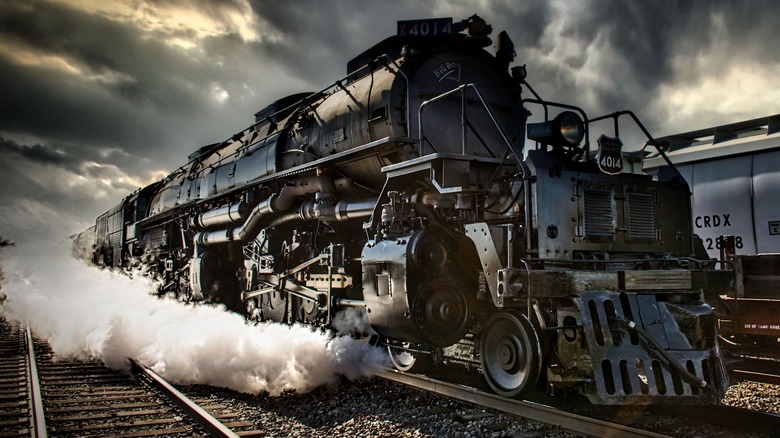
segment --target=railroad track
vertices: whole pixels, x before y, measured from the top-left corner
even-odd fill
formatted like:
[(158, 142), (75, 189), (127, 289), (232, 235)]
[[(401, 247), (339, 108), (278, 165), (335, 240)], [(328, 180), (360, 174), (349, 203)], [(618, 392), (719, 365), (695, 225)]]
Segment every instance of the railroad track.
[(727, 367), (732, 378), (738, 381), (751, 381), (776, 385), (780, 385), (780, 357), (776, 349), (765, 350), (753, 348), (751, 349), (745, 349), (731, 348), (727, 353)]
[(729, 373), (735, 380), (741, 381), (745, 380), (776, 385), (780, 385), (780, 363), (774, 361), (768, 362), (764, 360), (746, 358), (741, 360), (730, 368)]
[(386, 370), (376, 374), (380, 377), (457, 400), (467, 402), (513, 415), (549, 424), (558, 425), (563, 429), (578, 434), (596, 436), (647, 437), (665, 437), (666, 435), (645, 431), (627, 426), (584, 416), (560, 410), (553, 407), (531, 402), (501, 397), (473, 388), (450, 383), (419, 375), (392, 370)]
[[(768, 413), (726, 406), (683, 406), (661, 407), (650, 406), (614, 407), (600, 407), (589, 405), (584, 409), (577, 409), (578, 404), (572, 405), (553, 406), (531, 401), (503, 398), (476, 388), (451, 383), (425, 376), (393, 370), (386, 370), (378, 373), (379, 377), (464, 402), (471, 403), (484, 408), (500, 411), (511, 415), (558, 426), (567, 431), (577, 434), (589, 436), (653, 437), (682, 436), (677, 426), (666, 424), (659, 429), (649, 430), (628, 424), (611, 421), (595, 417), (600, 416), (612, 418), (642, 418), (642, 423), (652, 423), (653, 416), (681, 422), (681, 427), (688, 427), (692, 424), (709, 424), (721, 427), (725, 436), (736, 436), (748, 433), (775, 437), (780, 429), (780, 416)], [(585, 415), (576, 411), (589, 413)]]
[(35, 394), (36, 384), (29, 378), (36, 375), (35, 364), (30, 362), (26, 353), (32, 346), (29, 341), (31, 337), (28, 331), (17, 324), (10, 324), (0, 317), (0, 436), (30, 436), (34, 437), (45, 436), (46, 432), (42, 416), (35, 414), (42, 411), (40, 407), (40, 393)]
[[(264, 435), (252, 423), (243, 421), (223, 406), (205, 399), (187, 400), (177, 391), (149, 370), (137, 364), (134, 377), (112, 371), (96, 363), (52, 361), (47, 345), (33, 341), (26, 330), (3, 320), (0, 314), (0, 436), (44, 436), (48, 433), (59, 436), (150, 436), (154, 435), (179, 436), (241, 436)], [(590, 414), (598, 409), (583, 413), (537, 403), (499, 397), (482, 390), (449, 383), (429, 377), (385, 370), (380, 377), (457, 400), (552, 425), (577, 434), (593, 436), (624, 436), (661, 437), (668, 433), (679, 436), (674, 428), (643, 430), (644, 425), (611, 421)], [(780, 428), (780, 416), (727, 407), (676, 407), (664, 413), (656, 408), (635, 408), (637, 413), (644, 409), (670, 417), (686, 416), (735, 428), (735, 434), (749, 431), (775, 436)], [(39, 358), (41, 396), (36, 398), (34, 381), (36, 362), (26, 360), (31, 347), (35, 345)], [(45, 409), (45, 415), (35, 415)], [(174, 407), (172, 399), (179, 400)], [(213, 415), (203, 415), (206, 410)]]
[[(78, 361), (54, 361), (47, 344), (33, 339), (25, 329), (0, 319), (0, 394), (0, 437), (30, 436), (34, 437), (57, 436), (217, 436), (230, 437), (263, 435), (261, 431), (255, 430), (253, 423), (237, 419), (238, 415), (220, 404), (198, 405), (210, 402), (188, 399), (149, 369), (135, 363), (132, 376), (111, 370), (98, 363)], [(37, 386), (40, 396), (35, 397)]]

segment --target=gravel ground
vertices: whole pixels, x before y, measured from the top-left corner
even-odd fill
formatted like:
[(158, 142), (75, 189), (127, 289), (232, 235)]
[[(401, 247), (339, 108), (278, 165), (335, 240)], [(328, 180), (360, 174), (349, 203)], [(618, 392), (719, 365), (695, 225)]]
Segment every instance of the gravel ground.
[(723, 404), (736, 407), (772, 413), (776, 414), (780, 414), (780, 386), (746, 381), (730, 387), (723, 400)]
[[(184, 392), (193, 397), (207, 398), (229, 406), (230, 410), (239, 413), (242, 420), (251, 421), (268, 436), (329, 437), (333, 436), (348, 437), (530, 437), (577, 437), (557, 427), (481, 409), (468, 404), (450, 400), (377, 378), (355, 382), (343, 382), (338, 386), (318, 388), (306, 394), (290, 393), (277, 397), (247, 395), (226, 390), (197, 386), (185, 388)], [(724, 404), (780, 414), (780, 386), (748, 382), (743, 382), (731, 388), (724, 399)], [(641, 408), (627, 409), (626, 414), (635, 416), (634, 420), (673, 435), (685, 429), (685, 437), (697, 437), (730, 436), (717, 428), (689, 426), (675, 430), (680, 425), (664, 427), (662, 418), (640, 420), (645, 414)]]
[(387, 437), (576, 437), (556, 427), (483, 410), (473, 406), (449, 400), (377, 378), (355, 382), (344, 382), (338, 386), (318, 388), (306, 394), (285, 394), (278, 397), (256, 396), (196, 386), (185, 388), (184, 392), (191, 396), (209, 397), (241, 414), (241, 419), (255, 422), (257, 429), (263, 430), (267, 436), (318, 437), (364, 437), (368, 436)]

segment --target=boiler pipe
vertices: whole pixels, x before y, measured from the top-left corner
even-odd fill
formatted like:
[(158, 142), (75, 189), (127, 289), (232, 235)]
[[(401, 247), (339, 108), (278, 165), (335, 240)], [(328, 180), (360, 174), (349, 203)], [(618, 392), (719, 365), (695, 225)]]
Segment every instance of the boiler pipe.
[(250, 206), (245, 202), (241, 202), (205, 212), (195, 216), (190, 219), (190, 226), (201, 231), (210, 228), (243, 222), (250, 210)]

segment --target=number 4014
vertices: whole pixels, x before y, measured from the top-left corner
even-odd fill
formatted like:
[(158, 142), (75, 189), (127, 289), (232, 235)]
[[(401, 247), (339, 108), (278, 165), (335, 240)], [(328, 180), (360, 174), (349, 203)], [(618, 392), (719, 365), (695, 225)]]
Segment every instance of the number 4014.
[(622, 159), (615, 157), (609, 156), (607, 156), (602, 158), (600, 163), (604, 167), (610, 167), (608, 168), (617, 167), (622, 167)]

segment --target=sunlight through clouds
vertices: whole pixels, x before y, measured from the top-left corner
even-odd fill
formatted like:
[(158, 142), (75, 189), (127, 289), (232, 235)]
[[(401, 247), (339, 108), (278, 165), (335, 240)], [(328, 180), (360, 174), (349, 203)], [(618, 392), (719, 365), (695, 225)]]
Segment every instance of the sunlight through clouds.
[(230, 95), (220, 84), (216, 83), (211, 83), (211, 96), (217, 103), (221, 105), (225, 103), (230, 96)]
[(780, 65), (768, 71), (753, 65), (728, 66), (725, 70), (714, 70), (711, 75), (704, 77), (701, 81), (682, 86), (680, 84), (666, 85), (661, 88), (661, 101), (670, 111), (670, 119), (675, 121), (677, 131), (700, 125), (702, 116), (712, 114), (730, 114), (735, 121), (756, 117), (755, 110), (759, 106), (766, 115), (780, 113), (780, 92), (775, 78), (780, 77)]
[(0, 40), (0, 58), (4, 58), (18, 65), (42, 68), (56, 70), (79, 76), (85, 73), (82, 69), (66, 56), (62, 55), (43, 53), (27, 45), (20, 41), (6, 40)]
[(200, 40), (206, 37), (229, 34), (237, 34), (245, 41), (256, 41), (260, 38), (256, 30), (257, 24), (252, 8), (248, 1), (203, 2), (195, 0), (188, 0), (165, 2), (145, 0), (110, 1), (100, 0), (55, 0), (58, 2), (89, 13), (101, 15), (116, 21), (131, 23), (145, 31), (164, 35), (166, 43), (188, 49), (198, 48)]

